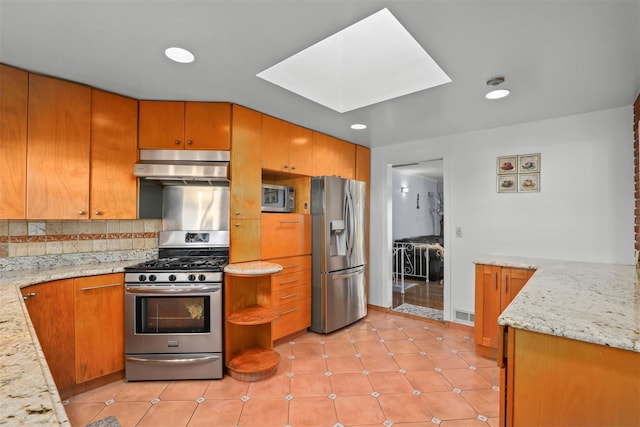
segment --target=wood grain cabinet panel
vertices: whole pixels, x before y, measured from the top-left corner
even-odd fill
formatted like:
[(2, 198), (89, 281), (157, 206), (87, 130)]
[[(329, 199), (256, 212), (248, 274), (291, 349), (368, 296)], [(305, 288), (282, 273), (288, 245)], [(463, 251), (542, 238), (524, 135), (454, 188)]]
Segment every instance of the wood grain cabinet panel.
[(133, 168), (138, 158), (137, 137), (138, 111), (138, 102), (133, 99), (102, 91), (93, 89), (92, 93), (91, 116), (91, 154), (90, 169), (91, 173), (90, 194), (90, 217), (96, 219), (137, 219), (137, 180), (133, 173)]
[(0, 219), (24, 219), (26, 215), (26, 170), (27, 148), (27, 115), (28, 93), (28, 73), (17, 69), (0, 64), (0, 180), (2, 187), (0, 194)]
[(313, 176), (338, 176), (344, 178), (351, 179), (355, 179), (356, 157), (356, 146), (348, 142), (323, 134), (314, 131), (312, 135), (313, 141)]
[(277, 258), (307, 254), (311, 254), (311, 219), (310, 215), (298, 214), (288, 214), (262, 213), (261, 238), (261, 259), (266, 260), (273, 258)]
[(27, 179), (27, 219), (87, 219), (89, 207), (90, 128), (91, 89), (86, 86), (35, 74), (29, 74), (29, 83)]
[(124, 276), (121, 272), (115, 274), (103, 275), (74, 279), (75, 329), (75, 379), (78, 384), (116, 372), (124, 370)]
[(230, 146), (230, 122), (231, 108), (230, 103), (201, 102), (160, 101), (140, 101), (139, 128), (139, 149), (182, 149), (205, 150), (228, 150)]
[(262, 115), (262, 168), (268, 170), (293, 174), (310, 176), (312, 172), (312, 134), (311, 130), (307, 129), (273, 117)]

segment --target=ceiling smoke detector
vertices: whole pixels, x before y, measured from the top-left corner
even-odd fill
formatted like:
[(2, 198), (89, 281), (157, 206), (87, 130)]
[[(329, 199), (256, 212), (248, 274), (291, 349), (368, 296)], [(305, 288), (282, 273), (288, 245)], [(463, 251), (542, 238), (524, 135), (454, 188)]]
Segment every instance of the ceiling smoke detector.
[(485, 96), (486, 99), (493, 100), (503, 98), (510, 94), (510, 89), (498, 89), (497, 86), (501, 85), (505, 80), (503, 76), (499, 76), (490, 79), (485, 83), (489, 86), (495, 88), (488, 92)]

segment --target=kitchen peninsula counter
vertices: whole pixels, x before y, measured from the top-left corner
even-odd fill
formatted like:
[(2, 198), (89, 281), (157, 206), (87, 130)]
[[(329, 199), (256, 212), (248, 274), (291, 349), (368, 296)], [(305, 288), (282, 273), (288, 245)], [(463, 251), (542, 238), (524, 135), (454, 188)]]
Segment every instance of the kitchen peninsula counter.
[[(70, 425), (59, 395), (30, 320), (20, 292), (20, 288), (35, 284), (64, 279), (122, 272), (126, 267), (157, 256), (157, 250), (124, 251), (73, 255), (69, 256), (29, 257), (22, 260), (2, 259), (0, 277), (0, 351), (0, 424), (49, 425)], [(15, 261), (28, 261), (25, 265), (16, 267)], [(27, 264), (33, 268), (27, 269)], [(13, 265), (8, 263), (14, 261)]]
[(474, 261), (480, 264), (536, 270), (523, 289), (498, 318), (498, 323), (504, 326), (577, 340), (636, 352), (640, 352), (640, 283), (636, 267), (631, 265), (607, 264), (505, 256), (488, 256)]

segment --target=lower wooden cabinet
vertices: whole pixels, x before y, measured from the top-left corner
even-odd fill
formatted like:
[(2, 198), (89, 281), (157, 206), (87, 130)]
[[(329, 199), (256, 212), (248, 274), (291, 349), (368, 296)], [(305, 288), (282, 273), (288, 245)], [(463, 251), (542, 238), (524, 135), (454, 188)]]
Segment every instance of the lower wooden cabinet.
[(311, 254), (311, 216), (304, 214), (286, 213), (282, 214), (278, 213), (263, 213), (261, 221), (261, 259), (266, 260), (277, 258), (307, 254)]
[(29, 315), (48, 365), (62, 399), (72, 396), (77, 386), (113, 373), (124, 370), (124, 294), (123, 290), (124, 278), (123, 273), (110, 274), (55, 281), (29, 286), (21, 289)]

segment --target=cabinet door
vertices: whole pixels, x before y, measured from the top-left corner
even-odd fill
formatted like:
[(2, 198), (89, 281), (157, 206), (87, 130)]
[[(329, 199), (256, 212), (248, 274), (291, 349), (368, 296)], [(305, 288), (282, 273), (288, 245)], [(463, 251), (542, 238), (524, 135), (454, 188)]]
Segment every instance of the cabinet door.
[(338, 176), (343, 178), (352, 179), (355, 177), (355, 145), (317, 132), (313, 132), (313, 176)]
[(184, 149), (184, 130), (185, 103), (176, 101), (139, 101), (139, 149)]
[[(231, 193), (230, 200), (231, 220), (239, 218), (248, 218), (259, 219), (261, 211), (261, 181), (262, 177), (261, 164), (261, 113), (233, 104), (232, 115), (232, 146), (230, 168), (231, 179), (230, 188)], [(259, 234), (253, 238), (253, 243), (259, 246)]]
[(289, 132), (289, 169), (291, 173), (308, 176), (311, 176), (313, 172), (313, 168), (312, 131), (308, 129), (290, 123), (288, 124)]
[(185, 134), (184, 138), (185, 142), (184, 149), (203, 150), (230, 150), (230, 128), (231, 108), (229, 103), (199, 102), (186, 102), (185, 107)]
[(74, 279), (75, 321), (75, 346), (76, 350), (75, 377), (78, 384), (124, 369), (124, 303), (123, 274), (119, 273)]
[(475, 286), (475, 310), (474, 339), (475, 343), (486, 347), (497, 348), (498, 330), (498, 325), (497, 320), (501, 310), (501, 268), (496, 266), (482, 265), (476, 265)]
[(288, 214), (266, 213), (262, 215), (261, 240), (261, 249), (262, 259), (266, 259), (311, 254), (311, 219), (309, 215), (295, 214)]
[(520, 292), (534, 272), (534, 270), (511, 268), (502, 268), (502, 291), (500, 312), (504, 311), (509, 304), (516, 296)]
[(261, 144), (262, 158), (262, 168), (277, 171), (284, 171), (289, 172), (289, 127), (287, 122), (262, 114), (262, 140)]
[(0, 64), (0, 181), (2, 185), (2, 191), (0, 191), (0, 219), (24, 219), (26, 214), (26, 179), (27, 145), (27, 111), (28, 89), (28, 72), (16, 69)]
[(138, 156), (137, 135), (138, 102), (133, 99), (97, 90), (92, 90), (91, 119), (91, 156), (90, 217), (98, 219), (135, 219), (137, 215), (137, 181), (132, 172)]
[(87, 219), (89, 206), (90, 121), (91, 89), (85, 86), (30, 73), (29, 83), (28, 136), (27, 174), (29, 178), (27, 182), (27, 219)]
[(230, 262), (234, 263), (250, 261), (255, 261), (260, 259), (260, 228), (261, 224), (259, 219), (242, 219), (232, 218), (230, 225)]
[(39, 342), (56, 385), (63, 399), (72, 394), (72, 388), (75, 383), (75, 376), (74, 355), (75, 351), (74, 328), (73, 279), (66, 279), (31, 286), (20, 289), (23, 296), (30, 295), (26, 301), (26, 305)]

